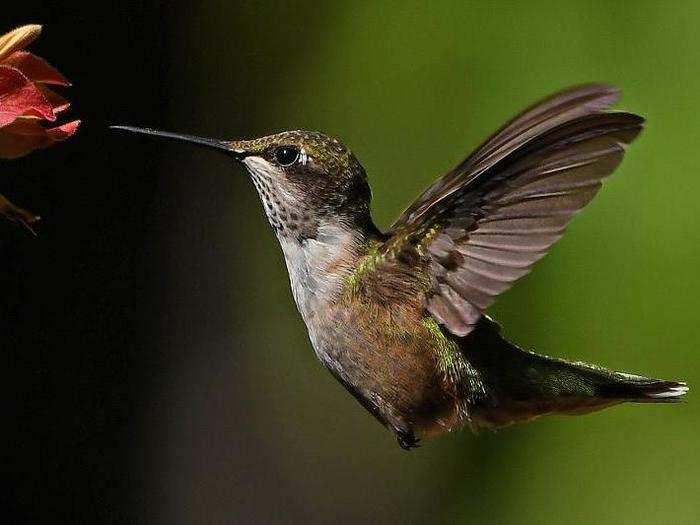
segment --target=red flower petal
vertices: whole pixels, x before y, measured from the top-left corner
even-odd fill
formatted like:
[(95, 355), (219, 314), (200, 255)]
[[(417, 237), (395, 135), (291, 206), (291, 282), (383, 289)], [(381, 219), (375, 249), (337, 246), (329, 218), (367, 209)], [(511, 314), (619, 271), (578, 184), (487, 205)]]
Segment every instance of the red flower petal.
[(21, 118), (0, 129), (0, 158), (11, 159), (20, 157), (27, 154), (36, 149), (48, 147), (55, 142), (65, 140), (75, 133), (80, 125), (80, 121), (73, 121), (57, 127), (47, 129), (42, 127), (36, 119)]
[(19, 70), (32, 81), (41, 83), (65, 86), (71, 86), (70, 82), (57, 70), (43, 59), (27, 51), (16, 51), (2, 61), (2, 64), (11, 66)]
[(70, 107), (70, 103), (62, 96), (53, 91), (47, 87), (42, 85), (38, 85), (38, 87), (52, 107), (54, 114), (57, 114), (64, 111)]
[(75, 120), (56, 127), (47, 129), (46, 132), (50, 139), (54, 142), (62, 141), (72, 136), (78, 129), (81, 123), (81, 120)]
[(11, 123), (20, 116), (32, 116), (54, 121), (56, 118), (51, 105), (39, 89), (29, 79), (16, 69), (5, 66), (0, 66), (0, 128)]

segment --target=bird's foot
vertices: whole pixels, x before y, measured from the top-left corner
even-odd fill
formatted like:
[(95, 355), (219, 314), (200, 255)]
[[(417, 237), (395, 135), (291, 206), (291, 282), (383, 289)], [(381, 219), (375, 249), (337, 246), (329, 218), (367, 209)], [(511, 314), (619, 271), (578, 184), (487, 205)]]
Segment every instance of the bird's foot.
[(408, 451), (414, 448), (420, 447), (420, 440), (415, 436), (413, 432), (409, 431), (402, 430), (398, 430), (396, 433), (398, 443), (401, 448)]

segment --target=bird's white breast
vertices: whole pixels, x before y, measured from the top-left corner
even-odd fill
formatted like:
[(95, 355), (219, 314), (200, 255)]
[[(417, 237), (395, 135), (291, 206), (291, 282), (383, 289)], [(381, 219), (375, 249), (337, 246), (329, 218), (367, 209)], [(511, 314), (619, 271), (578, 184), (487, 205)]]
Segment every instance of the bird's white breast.
[(352, 251), (356, 244), (355, 233), (337, 225), (321, 224), (315, 238), (304, 239), (301, 243), (294, 237), (279, 236), (279, 240), (285, 259), (289, 275), (292, 292), (298, 308), (307, 326), (311, 329), (310, 323), (319, 309), (323, 308), (341, 293), (346, 279), (350, 271), (349, 265), (342, 262), (352, 262)]

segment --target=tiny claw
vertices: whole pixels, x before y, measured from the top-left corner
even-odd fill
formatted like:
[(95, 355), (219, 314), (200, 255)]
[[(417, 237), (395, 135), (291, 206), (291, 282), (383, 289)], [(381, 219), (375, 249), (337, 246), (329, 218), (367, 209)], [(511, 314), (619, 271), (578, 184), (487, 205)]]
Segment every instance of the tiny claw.
[(411, 431), (402, 431), (397, 431), (396, 435), (399, 446), (404, 450), (409, 451), (414, 448), (420, 448), (420, 439), (415, 436)]

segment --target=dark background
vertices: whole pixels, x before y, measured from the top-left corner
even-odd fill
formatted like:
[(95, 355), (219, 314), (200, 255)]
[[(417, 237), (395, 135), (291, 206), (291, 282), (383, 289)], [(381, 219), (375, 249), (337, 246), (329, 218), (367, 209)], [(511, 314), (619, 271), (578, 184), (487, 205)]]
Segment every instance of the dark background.
[(44, 35), (30, 48), (57, 66), (75, 85), (66, 92), (84, 126), (69, 142), (2, 165), (0, 193), (45, 217), (38, 239), (0, 220), (0, 340), (5, 408), (1, 513), (3, 523), (392, 523), (397, 521), (495, 523), (697, 523), (697, 480), (700, 473), (695, 399), (682, 406), (625, 406), (583, 418), (554, 418), (475, 437), (465, 431), (436, 440), (407, 455), (316, 362), (289, 293), (283, 261), (248, 180), (227, 158), (177, 145), (108, 133), (108, 123), (144, 125), (223, 138), (250, 137), (292, 128), (320, 129), (343, 137), (365, 164), (375, 193), (375, 215), (383, 227), (426, 185), (517, 110), (552, 91), (582, 81), (609, 80), (626, 89), (622, 106), (649, 117), (649, 127), (612, 181), (532, 275), (503, 297), (493, 311), (514, 340), (548, 354), (578, 358), (633, 372), (698, 382), (697, 351), (698, 242), (697, 225), (700, 63), (697, 4), (683, 1), (671, 9), (653, 2), (473, 3), (401, 3), (69, 2), (3, 4), (0, 33), (25, 23), (44, 23)]

